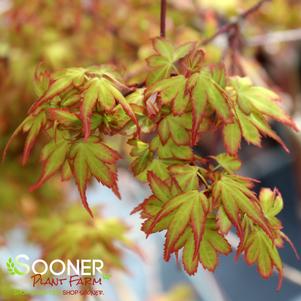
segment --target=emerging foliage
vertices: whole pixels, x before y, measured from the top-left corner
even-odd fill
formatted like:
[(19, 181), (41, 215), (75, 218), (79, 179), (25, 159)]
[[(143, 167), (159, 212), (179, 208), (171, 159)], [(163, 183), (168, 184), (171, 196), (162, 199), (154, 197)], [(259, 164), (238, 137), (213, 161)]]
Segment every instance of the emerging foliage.
[[(226, 235), (231, 229), (235, 229), (240, 239), (238, 254), (244, 253), (247, 263), (257, 263), (260, 274), (266, 278), (270, 276), (274, 267), (278, 270), (281, 281), (282, 265), (277, 249), (282, 246), (284, 240), (290, 241), (281, 230), (281, 224), (275, 216), (282, 208), (282, 199), (277, 190), (262, 189), (258, 197), (252, 189), (256, 181), (236, 174), (241, 165), (237, 154), (243, 138), (249, 143), (260, 146), (262, 135), (275, 139), (287, 150), (283, 142), (267, 123), (274, 119), (296, 130), (295, 124), (280, 106), (274, 93), (266, 88), (254, 86), (248, 78), (229, 76), (222, 65), (206, 65), (204, 51), (192, 43), (176, 47), (162, 38), (154, 40), (155, 54), (147, 59), (149, 70), (147, 81), (141, 87), (128, 86), (118, 73), (108, 67), (71, 68), (52, 74), (44, 73), (38, 101), (32, 106), (29, 115), (19, 127), (13, 136), (22, 131), (27, 133), (23, 162), (27, 160), (38, 135), (43, 132), (50, 139), (41, 152), (42, 174), (33, 189), (38, 187), (55, 174), (60, 173), (63, 181), (74, 177), (84, 206), (92, 216), (86, 196), (87, 185), (93, 177), (111, 189), (120, 198), (117, 182), (116, 163), (121, 156), (106, 143), (106, 137), (119, 134), (126, 137), (130, 147), (131, 167), (136, 178), (149, 184), (152, 194), (132, 211), (139, 212), (143, 220), (142, 229), (147, 235), (166, 230), (164, 253), (165, 260), (169, 260), (172, 254), (181, 255), (184, 268), (188, 274), (196, 273), (200, 263), (206, 270), (215, 271), (220, 254), (227, 255), (232, 251)], [(223, 138), (225, 152), (208, 156), (200, 156), (200, 152), (195, 150), (210, 131)]]

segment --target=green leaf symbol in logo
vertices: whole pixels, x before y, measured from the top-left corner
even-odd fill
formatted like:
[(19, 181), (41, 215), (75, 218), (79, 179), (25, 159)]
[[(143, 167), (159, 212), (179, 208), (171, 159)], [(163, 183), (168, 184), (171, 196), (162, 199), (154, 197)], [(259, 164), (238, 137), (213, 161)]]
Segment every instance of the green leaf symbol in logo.
[(103, 274), (104, 281), (105, 280), (109, 280), (111, 277), (111, 275), (105, 274)]
[(15, 264), (10, 256), (6, 263), (7, 269), (9, 274), (13, 276), (15, 275), (19, 275), (20, 276), (25, 274), (21, 272), (15, 267)]

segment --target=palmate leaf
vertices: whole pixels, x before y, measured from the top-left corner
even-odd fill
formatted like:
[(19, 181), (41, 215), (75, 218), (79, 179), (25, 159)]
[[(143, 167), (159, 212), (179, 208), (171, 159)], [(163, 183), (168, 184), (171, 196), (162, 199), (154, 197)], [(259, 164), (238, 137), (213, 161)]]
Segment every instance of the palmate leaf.
[(272, 275), (274, 267), (277, 269), (279, 274), (278, 289), (282, 288), (281, 287), (283, 275), (283, 267), (281, 259), (278, 252), (277, 247), (282, 247), (285, 239), (290, 244), (295, 253), (297, 258), (300, 258), (293, 244), (285, 234), (281, 231), (282, 225), (280, 221), (276, 216), (283, 208), (283, 201), (281, 195), (276, 189), (272, 190), (264, 187), (260, 192), (259, 197), (259, 201), (263, 212), (270, 225), (273, 232), (273, 239), (269, 236), (257, 225), (250, 219), (244, 215), (243, 226), (245, 235), (239, 246), (238, 245), (237, 255), (244, 253), (246, 262), (251, 265), (253, 264), (257, 264), (258, 270), (263, 278), (268, 278)]
[(112, 189), (112, 190), (120, 199), (120, 195), (118, 190), (116, 168), (115, 163), (120, 158), (118, 153), (103, 143), (98, 140), (98, 138), (92, 136), (86, 140), (79, 141), (72, 145), (70, 152), (70, 158), (69, 160), (73, 175), (75, 179), (84, 206), (92, 216), (92, 213), (89, 207), (86, 196), (86, 190), (88, 182), (92, 176), (104, 185)]
[(70, 143), (64, 139), (60, 139), (58, 140), (53, 140), (44, 147), (42, 151), (42, 161), (43, 165), (42, 170), (42, 174), (36, 184), (35, 184), (29, 189), (32, 191), (38, 188), (53, 175), (58, 171), (64, 166), (64, 170), (62, 170), (63, 178), (69, 177), (68, 176), (66, 169), (69, 166), (65, 164), (68, 157), (68, 153), (70, 149)]
[(233, 123), (226, 124), (223, 129), (223, 136), (224, 142), (227, 152), (229, 152), (231, 154), (237, 154), (238, 151), (240, 147), (242, 135), (241, 132), (241, 130), (238, 123), (234, 121)]
[(208, 201), (205, 195), (197, 190), (188, 191), (183, 193), (175, 183), (171, 182), (163, 181), (153, 173), (149, 171), (148, 175), (148, 179), (153, 195), (147, 199), (131, 213), (142, 211), (141, 216), (148, 219), (143, 228), (147, 235), (159, 231), (167, 229), (167, 237), (165, 247), (165, 258), (168, 259), (178, 241), (187, 228), (191, 227), (195, 236), (196, 241), (200, 241), (202, 233), (202, 223), (203, 223), (209, 207)]
[(277, 247), (281, 247), (284, 245), (284, 241), (288, 242), (295, 254), (297, 259), (301, 259), (295, 247), (291, 240), (281, 231), (283, 227), (281, 221), (276, 217), (280, 212), (283, 208), (283, 201), (282, 197), (280, 193), (277, 189), (272, 190), (268, 188), (262, 188), (259, 195), (259, 201), (262, 209), (265, 216), (269, 222), (274, 232), (275, 239), (274, 242)]
[(184, 57), (193, 49), (194, 45), (193, 43), (188, 43), (180, 46), (176, 48), (170, 43), (164, 39), (158, 38), (153, 40), (153, 45), (156, 53), (147, 59), (148, 66), (152, 69), (147, 78), (147, 84), (150, 85), (158, 81), (170, 76), (171, 72), (176, 70), (176, 65), (177, 61), (178, 61)]
[(91, 115), (95, 108), (97, 103), (104, 112), (109, 113), (113, 110), (118, 103), (132, 120), (137, 127), (137, 132), (139, 132), (139, 127), (138, 122), (134, 113), (132, 109), (123, 95), (116, 87), (113, 82), (108, 79), (104, 77), (98, 78), (91, 78), (87, 83), (87, 87), (83, 93), (83, 97), (81, 107), (81, 116), (83, 121), (84, 129), (84, 134), (85, 138), (89, 137), (90, 131)]
[(200, 172), (200, 168), (196, 166), (185, 165), (179, 164), (175, 164), (177, 165), (171, 165), (169, 168), (170, 175), (177, 183), (181, 189), (181, 190), (185, 192), (198, 189), (199, 185), (199, 178), (198, 173)]
[(166, 144), (169, 138), (170, 139), (171, 138), (175, 144), (179, 145), (189, 145), (191, 140), (189, 131), (191, 130), (191, 118), (190, 114), (184, 114), (181, 116), (177, 116), (169, 115), (162, 119), (159, 124), (158, 127), (158, 133), (162, 144)]
[(283, 265), (276, 246), (275, 246), (270, 238), (263, 230), (259, 228), (254, 227), (247, 235), (243, 244), (240, 248), (244, 249), (246, 262), (251, 265), (255, 263), (257, 264), (259, 273), (263, 278), (267, 279), (272, 275), (274, 266), (278, 270), (279, 276), (278, 289), (282, 288), (281, 287), (283, 275)]
[(242, 235), (241, 221), (240, 214), (246, 214), (250, 218), (258, 225), (271, 237), (273, 236), (270, 226), (263, 213), (258, 203), (256, 196), (250, 189), (253, 185), (252, 181), (250, 179), (235, 175), (222, 175), (220, 179), (214, 184), (213, 191), (213, 195), (214, 199), (220, 201), (223, 208), (229, 219), (237, 229), (240, 235)]
[(212, 156), (212, 158), (216, 160), (220, 166), (224, 168), (225, 170), (231, 174), (238, 170), (241, 166), (241, 162), (236, 158), (229, 155), (225, 153), (222, 153), (217, 156)]
[(44, 103), (48, 101), (58, 95), (62, 93), (67, 91), (74, 86), (77, 87), (81, 86), (85, 80), (85, 74), (87, 70), (83, 68), (68, 68), (64, 70), (55, 73), (52, 79), (48, 88), (43, 95), (39, 98), (37, 102), (33, 104), (29, 111), (31, 113), (33, 112)]
[(172, 139), (168, 139), (167, 143), (163, 145), (160, 139), (157, 135), (156, 137), (152, 139), (150, 146), (151, 151), (157, 152), (160, 159), (181, 160), (191, 161), (194, 159), (194, 155), (192, 150), (190, 146), (179, 146), (174, 143)]
[[(149, 87), (145, 92), (145, 102), (148, 107), (151, 103), (147, 100), (154, 98), (157, 103), (161, 106), (165, 105), (171, 108), (174, 115), (180, 115), (184, 113), (186, 109), (186, 107), (189, 102), (189, 96), (186, 92), (186, 87), (187, 79), (182, 75), (179, 75), (172, 77), (158, 81)], [(148, 112), (152, 112), (152, 108), (148, 108)]]
[(231, 79), (231, 85), (235, 90), (237, 94), (238, 103), (248, 107), (245, 113), (255, 112), (256, 113), (260, 113), (279, 121), (287, 125), (296, 130), (298, 129), (295, 124), (292, 120), (283, 110), (276, 101), (279, 97), (273, 92), (263, 87), (253, 86), (251, 81), (247, 78), (235, 77)]
[(205, 230), (200, 244), (199, 253), (199, 260), (205, 269), (207, 269), (210, 271), (214, 271), (218, 263), (218, 253), (228, 255), (232, 250), (231, 246), (227, 240), (225, 239), (223, 235), (218, 232), (218, 228), (216, 225), (214, 218), (208, 218), (205, 226)]
[(192, 143), (195, 144), (197, 139), (199, 126), (206, 109), (206, 105), (209, 104), (212, 108), (225, 123), (229, 123), (232, 119), (232, 115), (228, 99), (227, 91), (225, 90), (224, 73), (223, 69), (217, 70), (213, 69), (211, 72), (208, 68), (203, 68), (200, 72), (192, 75), (189, 80), (188, 89), (191, 90), (192, 114), (193, 121), (192, 130)]
[(3, 152), (2, 159), (3, 160), (5, 159), (8, 149), (12, 142), (15, 137), (22, 131), (27, 133), (27, 136), (25, 142), (22, 160), (22, 162), (23, 166), (27, 162), (30, 155), (31, 150), (35, 142), (37, 137), (41, 131), (44, 126), (45, 128), (47, 121), (47, 117), (45, 111), (41, 111), (35, 114), (31, 114), (26, 118), (24, 120), (18, 127), (8, 141)]

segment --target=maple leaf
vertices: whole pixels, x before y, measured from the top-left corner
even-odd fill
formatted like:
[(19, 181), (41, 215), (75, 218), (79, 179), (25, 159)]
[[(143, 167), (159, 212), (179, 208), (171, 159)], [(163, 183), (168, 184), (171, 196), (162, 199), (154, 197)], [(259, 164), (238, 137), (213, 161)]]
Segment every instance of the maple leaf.
[(196, 246), (196, 253), (203, 233), (203, 225), (204, 225), (209, 206), (207, 197), (201, 192), (197, 190), (191, 190), (178, 195), (165, 202), (162, 208), (156, 216), (149, 230), (150, 233), (155, 226), (165, 217), (173, 213), (173, 216), (167, 228), (165, 247), (165, 259), (168, 260), (169, 256), (174, 250), (174, 246), (189, 225), (193, 230)]
[(223, 235), (218, 232), (218, 228), (216, 225), (214, 218), (209, 217), (206, 223), (204, 233), (200, 244), (199, 253), (199, 260), (205, 269), (207, 269), (210, 271), (214, 271), (218, 263), (218, 253), (228, 255), (232, 250), (231, 246), (227, 240), (225, 239)]
[(203, 117), (207, 103), (208, 103), (227, 124), (231, 120), (232, 116), (230, 108), (228, 101), (228, 96), (226, 91), (224, 87), (224, 83), (219, 76), (215, 75), (215, 73), (211, 72), (206, 68), (204, 68), (198, 73), (192, 75), (189, 80), (188, 89), (191, 90), (192, 112), (193, 123), (192, 130), (192, 143), (195, 144), (197, 138), (199, 126)]
[(244, 252), (246, 262), (251, 265), (256, 263), (261, 276), (266, 279), (272, 275), (274, 267), (279, 271), (278, 291), (281, 287), (283, 274), (283, 267), (281, 259), (278, 252), (277, 247), (282, 247), (285, 239), (290, 244), (295, 253), (297, 258), (299, 258), (298, 253), (293, 244), (285, 234), (281, 231), (282, 225), (280, 221), (276, 216), (283, 208), (283, 201), (281, 195), (276, 189), (272, 190), (264, 187), (260, 192), (259, 197), (259, 202), (266, 219), (267, 219), (273, 232), (273, 239), (249, 218), (245, 216), (242, 223), (245, 234), (243, 239), (238, 246), (237, 256), (243, 252)]
[(160, 140), (161, 139), (157, 136), (151, 140), (150, 149), (155, 152), (157, 152), (160, 159), (166, 159), (183, 160), (192, 161), (194, 157), (193, 151), (192, 151), (191, 147), (183, 145), (179, 146), (174, 143), (172, 139), (168, 139), (168, 141), (163, 145)]
[(233, 123), (225, 124), (224, 128), (223, 129), (223, 137), (225, 146), (227, 151), (231, 154), (237, 154), (239, 147), (240, 149), (241, 139), (242, 137), (241, 130), (237, 122), (234, 121)]
[(153, 105), (149, 100), (155, 98), (155, 102), (157, 102), (159, 107), (165, 105), (171, 107), (174, 115), (180, 115), (184, 113), (189, 102), (189, 96), (186, 92), (186, 87), (187, 79), (182, 75), (178, 75), (173, 77), (172, 77), (158, 81), (154, 84), (149, 87), (145, 92), (145, 101), (147, 106), (148, 112), (152, 114), (153, 108), (148, 106)]
[(74, 113), (73, 113), (66, 109), (56, 108), (50, 108), (47, 110), (48, 116), (48, 117), (50, 120), (58, 122), (60, 124), (73, 127), (79, 126), (81, 125), (81, 121), (79, 117)]
[(22, 161), (22, 164), (25, 165), (28, 160), (31, 150), (34, 144), (37, 137), (42, 129), (46, 125), (47, 121), (47, 117), (45, 112), (43, 111), (39, 111), (41, 112), (35, 114), (31, 114), (27, 117), (24, 120), (18, 127), (14, 132), (8, 141), (3, 152), (2, 159), (3, 160), (5, 159), (8, 149), (11, 144), (13, 140), (21, 131), (26, 132), (27, 132), (27, 136), (25, 142)]
[(74, 86), (74, 87), (78, 87), (82, 85), (85, 81), (85, 77), (86, 69), (82, 68), (68, 68), (62, 71), (54, 73), (53, 77), (50, 82), (48, 89), (45, 92), (33, 105), (30, 109), (28, 113), (32, 113), (39, 107), (44, 103), (48, 101), (63, 92), (67, 91)]
[(263, 87), (253, 86), (251, 81), (247, 78), (235, 77), (231, 79), (231, 85), (236, 91), (238, 100), (240, 105), (243, 104), (248, 106), (249, 108), (246, 113), (254, 111), (268, 116), (285, 124), (296, 130), (298, 129), (295, 124), (292, 120), (283, 110), (276, 101), (279, 98), (277, 94)]
[[(67, 157), (70, 147), (70, 143), (63, 139), (58, 140), (52, 140), (43, 148), (42, 153), (42, 161), (43, 165), (42, 170), (42, 174), (36, 184), (35, 184), (29, 189), (32, 191), (38, 188), (64, 165), (68, 156)], [(65, 169), (65, 175), (62, 177), (66, 177), (66, 171)], [(66, 169), (66, 165), (65, 168)]]
[(64, 211), (49, 214), (46, 218), (36, 218), (30, 221), (29, 232), (31, 239), (43, 247), (42, 257), (45, 261), (50, 262), (56, 258), (60, 258), (64, 261), (69, 260), (73, 262), (80, 259), (97, 259), (101, 258), (105, 263), (103, 270), (103, 276), (106, 275), (108, 279), (113, 271), (117, 269), (125, 272), (126, 268), (122, 260), (122, 256), (125, 249), (133, 251), (140, 256), (140, 250), (133, 241), (129, 239), (129, 227), (121, 220), (117, 218), (106, 218), (102, 216), (102, 208), (97, 207), (92, 209), (95, 215), (92, 223), (90, 216), (76, 204), (67, 207)]
[(176, 145), (189, 145), (190, 143), (190, 138), (189, 131), (191, 128), (191, 119), (189, 114), (185, 114), (181, 116), (179, 116), (167, 115), (166, 117), (161, 120), (158, 126), (158, 132), (160, 139), (163, 144), (167, 144), (166, 143), (170, 137)]
[(153, 46), (156, 52), (156, 53), (148, 58), (147, 61), (148, 64), (152, 69), (147, 78), (147, 84), (149, 85), (154, 83), (162, 79), (169, 77), (172, 71), (177, 72), (176, 63), (185, 56), (193, 49), (194, 45), (193, 43), (189, 43), (182, 45), (177, 48), (174, 47), (171, 43), (164, 39), (160, 38), (153, 39)]
[(212, 158), (216, 160), (220, 166), (222, 166), (225, 170), (231, 174), (238, 170), (241, 166), (241, 162), (236, 158), (229, 155), (225, 153), (222, 153), (217, 156), (212, 156)]
[(259, 201), (263, 212), (265, 216), (269, 222), (274, 232), (275, 239), (274, 242), (277, 247), (281, 247), (284, 245), (284, 241), (287, 241), (293, 250), (298, 260), (300, 258), (297, 250), (292, 242), (285, 233), (281, 232), (283, 227), (281, 221), (275, 216), (280, 213), (283, 208), (283, 201), (282, 197), (280, 193), (277, 189), (272, 190), (268, 188), (262, 188), (259, 195)]
[(113, 82), (104, 77), (99, 78), (95, 77), (97, 78), (93, 78), (87, 82), (87, 87), (83, 93), (83, 97), (81, 107), (81, 116), (83, 121), (84, 129), (84, 135), (86, 139), (90, 134), (90, 118), (93, 111), (96, 105), (99, 104), (100, 108), (105, 112), (110, 113), (115, 107), (118, 102), (127, 114), (132, 120), (135, 124), (137, 128), (137, 132), (139, 132), (139, 125), (135, 115), (132, 109), (123, 95), (115, 86)]
[(227, 215), (223, 207), (221, 206), (220, 206), (217, 211), (216, 217), (216, 221), (219, 229), (221, 233), (226, 234), (229, 232), (232, 226), (232, 224)]
[(249, 179), (241, 176), (233, 175), (222, 175), (220, 179), (214, 184), (213, 189), (213, 195), (214, 199), (220, 201), (229, 219), (235, 226), (241, 235), (241, 222), (240, 213), (245, 214), (250, 218), (257, 224), (271, 237), (273, 237), (269, 224), (264, 215), (258, 203), (256, 196), (250, 189), (253, 185), (252, 181)]
[(238, 122), (240, 125), (242, 135), (245, 139), (246, 141), (255, 145), (260, 146), (261, 144), (261, 136), (257, 128), (251, 121), (248, 115), (247, 115), (243, 112), (237, 107), (235, 109), (238, 120)]
[(86, 190), (87, 184), (91, 177), (91, 175), (104, 185), (112, 189), (112, 190), (120, 199), (117, 183), (117, 177), (115, 163), (120, 158), (118, 153), (100, 141), (95, 137), (91, 137), (86, 140), (79, 141), (72, 145), (70, 152), (70, 156), (69, 160), (73, 175), (75, 179), (84, 206), (91, 215), (93, 215), (89, 207), (86, 196)]
[(175, 179), (182, 191), (186, 191), (198, 189), (199, 187), (199, 176), (200, 168), (196, 166), (184, 165), (180, 165), (175, 164), (177, 165), (171, 165), (169, 168), (170, 175)]

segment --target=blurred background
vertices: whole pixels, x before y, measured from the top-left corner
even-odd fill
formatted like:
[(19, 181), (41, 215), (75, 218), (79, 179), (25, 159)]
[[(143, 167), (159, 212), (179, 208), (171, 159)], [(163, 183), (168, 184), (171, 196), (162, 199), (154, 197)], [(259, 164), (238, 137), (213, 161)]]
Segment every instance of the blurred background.
[[(277, 275), (266, 281), (262, 280), (254, 267), (248, 267), (242, 259), (235, 263), (234, 256), (222, 257), (215, 274), (200, 270), (194, 277), (188, 277), (173, 260), (166, 264), (162, 258), (163, 237), (155, 235), (146, 240), (140, 229), (140, 217), (130, 215), (131, 210), (149, 194), (148, 189), (132, 177), (126, 160), (120, 162), (119, 179), (122, 201), (118, 200), (109, 190), (93, 182), (88, 191), (88, 200), (97, 212), (96, 218), (92, 223), (81, 205), (73, 183), (62, 184), (59, 179), (53, 179), (34, 193), (29, 193), (28, 188), (37, 178), (40, 172), (39, 145), (33, 151), (29, 164), (20, 166), (24, 138), (21, 134), (13, 143), (6, 159), (0, 168), (0, 300), (69, 300), (60, 296), (30, 296), (16, 297), (11, 295), (11, 288), (30, 289), (32, 285), (29, 278), (22, 282), (7, 274), (5, 264), (7, 258), (24, 252), (34, 258), (104, 258), (111, 278), (103, 284), (105, 297), (86, 298), (70, 297), (75, 300), (138, 301), (265, 301), (301, 301), (301, 263), (297, 261), (291, 249), (286, 246), (281, 252), (285, 267), (285, 280), (281, 291), (276, 293)], [(51, 72), (65, 67), (110, 64), (117, 65), (129, 85), (145, 81), (146, 65), (144, 60), (151, 52), (151, 39), (160, 34), (160, 0), (0, 0), (0, 150), (2, 151), (13, 131), (24, 118), (29, 107), (35, 100), (34, 70), (41, 62)], [(268, 85), (281, 95), (284, 105), (300, 126), (301, 122), (301, 0), (273, 0), (268, 1), (246, 19), (239, 21), (239, 33), (234, 55), (238, 63), (233, 66), (233, 39), (229, 34), (220, 35), (205, 47), (208, 62), (216, 63), (223, 60), (229, 72), (249, 76), (255, 83)], [(260, 179), (260, 186), (279, 187), (285, 201), (285, 208), (280, 216), (287, 234), (301, 251), (301, 136), (277, 125), (272, 125), (292, 151), (289, 155), (268, 138), (260, 149), (245, 144), (240, 155), (244, 162), (242, 174)], [(167, 38), (177, 44), (193, 41), (203, 41), (210, 37), (222, 26), (234, 20), (237, 16), (258, 2), (251, 0), (168, 0)], [(126, 155), (128, 151), (123, 140), (115, 138), (112, 144)], [(199, 148), (211, 150), (214, 137), (208, 137), (205, 142), (200, 142)]]

